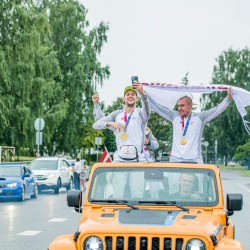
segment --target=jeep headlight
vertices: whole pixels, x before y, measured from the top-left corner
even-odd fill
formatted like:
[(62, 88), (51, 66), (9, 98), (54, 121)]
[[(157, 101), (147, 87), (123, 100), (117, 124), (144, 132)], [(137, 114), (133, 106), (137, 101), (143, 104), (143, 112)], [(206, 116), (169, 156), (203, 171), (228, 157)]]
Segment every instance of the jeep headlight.
[(205, 246), (204, 242), (198, 239), (191, 239), (193, 240), (189, 240), (186, 245), (185, 250), (206, 250), (206, 246)]
[(103, 250), (104, 248), (102, 240), (98, 237), (94, 236), (91, 236), (86, 239), (84, 243), (83, 250)]
[(6, 187), (12, 188), (17, 186), (17, 183), (9, 183), (11, 184), (7, 184)]

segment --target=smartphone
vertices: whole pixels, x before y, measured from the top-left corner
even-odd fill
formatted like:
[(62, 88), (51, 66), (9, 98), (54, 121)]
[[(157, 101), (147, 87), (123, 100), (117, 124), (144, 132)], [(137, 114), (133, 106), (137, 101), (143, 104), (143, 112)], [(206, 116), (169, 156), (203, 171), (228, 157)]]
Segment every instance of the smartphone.
[(132, 85), (134, 81), (137, 81), (138, 83), (138, 76), (133, 76), (131, 77)]

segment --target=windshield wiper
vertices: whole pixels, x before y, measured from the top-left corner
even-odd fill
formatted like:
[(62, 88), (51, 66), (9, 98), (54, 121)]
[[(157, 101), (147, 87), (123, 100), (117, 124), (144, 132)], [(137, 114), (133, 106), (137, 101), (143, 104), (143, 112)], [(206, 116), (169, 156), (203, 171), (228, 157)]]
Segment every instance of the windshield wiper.
[(139, 201), (140, 204), (143, 203), (157, 204), (169, 206), (175, 206), (185, 211), (187, 211), (191, 210), (183, 206), (176, 204), (176, 201), (160, 201), (156, 200), (158, 201)]
[(100, 202), (113, 203), (126, 205), (134, 209), (138, 210), (139, 208), (136, 206), (135, 206), (126, 200), (113, 200), (109, 199), (107, 200), (91, 200), (91, 202)]

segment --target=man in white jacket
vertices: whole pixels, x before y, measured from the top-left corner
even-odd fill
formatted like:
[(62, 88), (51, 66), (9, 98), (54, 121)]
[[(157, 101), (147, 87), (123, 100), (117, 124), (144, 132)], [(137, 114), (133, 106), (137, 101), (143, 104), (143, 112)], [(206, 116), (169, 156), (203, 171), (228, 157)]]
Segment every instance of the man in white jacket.
[[(134, 82), (131, 86), (127, 86), (124, 90), (124, 98), (123, 96), (124, 105), (123, 109), (118, 110), (114, 111), (108, 115), (96, 121), (93, 125), (93, 129), (100, 130), (110, 128), (115, 132), (117, 150), (114, 155), (114, 161), (117, 162), (128, 161), (121, 156), (120, 149), (124, 146), (131, 145), (135, 147), (138, 153), (138, 161), (146, 161), (146, 159), (143, 151), (144, 145), (144, 134), (148, 121), (150, 117), (150, 108), (147, 97), (146, 93), (144, 92), (142, 84), (138, 82)], [(136, 104), (138, 100), (137, 91), (140, 93), (142, 102), (142, 108), (137, 108)]]
[[(146, 158), (144, 154), (144, 134), (150, 115), (150, 108), (146, 94), (141, 83), (134, 81), (132, 86), (127, 86), (124, 90), (124, 98), (123, 96), (124, 105), (123, 109), (117, 110), (100, 119), (93, 124), (93, 129), (99, 130), (108, 128), (114, 130), (116, 139), (116, 145), (117, 149), (114, 155), (113, 161), (116, 162), (139, 161), (146, 162)], [(142, 177), (138, 176), (138, 172), (129, 173), (125, 172), (121, 172), (119, 173), (113, 173), (112, 177), (113, 193), (113, 198), (123, 198), (126, 184), (129, 181), (132, 198), (143, 198), (144, 190), (144, 182)], [(135, 158), (133, 159), (124, 158), (123, 149), (131, 146), (135, 148), (137, 154)], [(142, 102), (142, 108), (137, 108), (136, 104), (138, 100), (137, 91), (140, 93)], [(127, 155), (129, 158), (129, 153)]]
[(229, 89), (227, 97), (216, 107), (209, 110), (197, 113), (192, 112), (193, 103), (191, 98), (187, 96), (181, 97), (178, 101), (178, 111), (171, 110), (157, 103), (158, 102), (149, 96), (148, 97), (150, 104), (153, 110), (160, 115), (173, 124), (173, 134), (172, 149), (170, 158), (170, 162), (190, 162), (203, 163), (201, 143), (202, 134), (204, 126), (210, 121), (215, 118), (225, 110), (228, 106), (232, 98), (231, 95), (231, 89)]
[[(144, 146), (144, 155), (146, 159), (148, 162), (152, 162), (153, 161), (150, 155), (148, 150), (150, 149), (152, 150), (156, 150), (159, 148), (159, 144), (157, 140), (150, 129), (147, 127), (145, 131)], [(92, 100), (94, 105), (94, 111), (95, 119), (97, 120), (103, 118), (105, 115), (101, 109), (99, 103), (100, 98), (98, 93), (97, 93), (92, 96)], [(110, 130), (114, 131), (115, 129), (111, 127), (110, 126)]]

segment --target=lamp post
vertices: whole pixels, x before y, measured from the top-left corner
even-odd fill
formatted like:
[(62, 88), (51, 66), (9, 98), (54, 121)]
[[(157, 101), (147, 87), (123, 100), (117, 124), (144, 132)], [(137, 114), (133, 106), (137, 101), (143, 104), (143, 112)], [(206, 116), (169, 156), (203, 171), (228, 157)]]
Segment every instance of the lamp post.
[(215, 140), (215, 164), (217, 164), (217, 152), (218, 146), (218, 142), (219, 141)]
[(207, 148), (209, 145), (209, 144), (206, 140), (203, 144), (206, 148), (206, 154), (205, 161), (207, 164)]
[(95, 143), (97, 146), (97, 163), (98, 161), (98, 146), (101, 145), (102, 145), (102, 137), (95, 137)]

